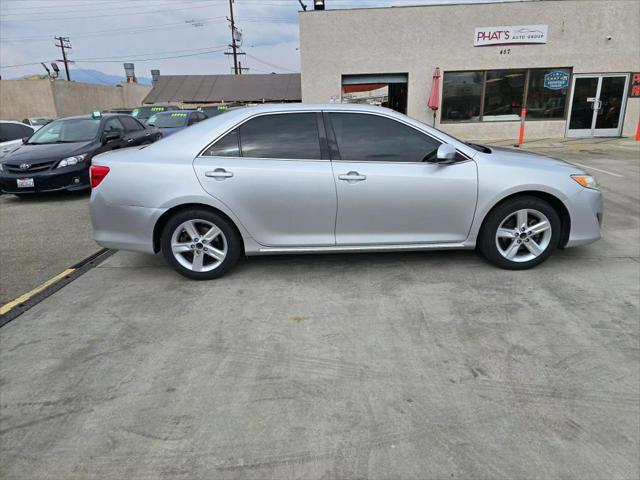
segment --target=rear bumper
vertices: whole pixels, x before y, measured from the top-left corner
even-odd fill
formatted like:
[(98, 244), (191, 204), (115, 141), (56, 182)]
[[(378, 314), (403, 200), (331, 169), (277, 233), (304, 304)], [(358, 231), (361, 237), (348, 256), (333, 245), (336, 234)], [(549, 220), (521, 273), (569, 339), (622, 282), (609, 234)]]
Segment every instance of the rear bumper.
[(569, 238), (566, 247), (580, 246), (595, 242), (601, 238), (601, 230), (603, 219), (603, 198), (602, 194), (599, 190), (587, 189), (582, 189), (569, 200), (569, 205), (571, 220), (571, 229)]
[(118, 249), (148, 253), (154, 253), (153, 242), (153, 231), (158, 219), (167, 209), (162, 209), (133, 206), (115, 205), (107, 203), (100, 193), (99, 188), (91, 191), (90, 210), (94, 240), (100, 245), (107, 248)]
[[(3, 172), (0, 176), (0, 188), (3, 193), (15, 193), (22, 194), (52, 192), (66, 190), (71, 191), (78, 190), (82, 190), (90, 188), (88, 168), (74, 169), (69, 168), (58, 171), (54, 170), (29, 174), (29, 172), (21, 173), (20, 174)], [(17, 180), (22, 178), (34, 178), (34, 188), (17, 188)]]

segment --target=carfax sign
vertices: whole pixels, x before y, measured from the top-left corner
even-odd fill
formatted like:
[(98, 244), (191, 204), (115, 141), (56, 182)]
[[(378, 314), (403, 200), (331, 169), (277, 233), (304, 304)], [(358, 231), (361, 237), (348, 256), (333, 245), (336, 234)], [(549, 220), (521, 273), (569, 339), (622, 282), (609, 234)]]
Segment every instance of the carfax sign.
[(544, 75), (544, 88), (555, 90), (559, 90), (567, 88), (569, 84), (569, 74), (563, 71), (552, 71)]
[(543, 44), (547, 43), (548, 25), (527, 25), (525, 26), (508, 26), (486, 27), (480, 27), (475, 29), (474, 46), (502, 45), (511, 44)]

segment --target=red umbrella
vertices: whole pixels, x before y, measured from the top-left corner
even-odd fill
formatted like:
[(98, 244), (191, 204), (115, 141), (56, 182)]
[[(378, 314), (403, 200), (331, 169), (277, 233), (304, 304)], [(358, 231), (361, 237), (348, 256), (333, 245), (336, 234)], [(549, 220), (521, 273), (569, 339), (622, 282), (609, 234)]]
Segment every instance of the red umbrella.
[(439, 108), (440, 98), (440, 79), (441, 75), (439, 67), (436, 67), (434, 71), (433, 76), (430, 95), (428, 101), (427, 105), (433, 112), (434, 120), (433, 124), (435, 127), (436, 112)]

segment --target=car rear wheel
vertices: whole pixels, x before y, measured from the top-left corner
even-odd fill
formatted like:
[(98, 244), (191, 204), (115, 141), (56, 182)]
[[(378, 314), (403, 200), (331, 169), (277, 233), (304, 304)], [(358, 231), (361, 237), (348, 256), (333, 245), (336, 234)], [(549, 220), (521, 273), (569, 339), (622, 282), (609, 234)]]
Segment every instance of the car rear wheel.
[(557, 247), (559, 242), (561, 226), (560, 218), (554, 208), (547, 202), (539, 198), (526, 196), (514, 198), (499, 205), (490, 212), (486, 219), (481, 231), (478, 245), (481, 252), (492, 264), (505, 269), (520, 270), (531, 268), (545, 261)]
[(242, 252), (241, 241), (237, 232), (233, 226), (223, 218), (215, 213), (204, 209), (194, 209), (180, 212), (173, 216), (164, 227), (161, 237), (161, 250), (167, 262), (179, 273), (189, 278), (199, 280), (205, 280), (217, 278), (225, 274), (234, 266)]

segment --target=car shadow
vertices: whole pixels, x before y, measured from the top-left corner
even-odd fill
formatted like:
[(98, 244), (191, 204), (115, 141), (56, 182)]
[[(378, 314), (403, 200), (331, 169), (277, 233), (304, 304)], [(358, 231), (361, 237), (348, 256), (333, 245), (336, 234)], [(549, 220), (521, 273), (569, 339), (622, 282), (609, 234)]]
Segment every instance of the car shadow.
[(23, 204), (36, 203), (40, 203), (44, 201), (54, 201), (61, 202), (77, 200), (83, 198), (88, 199), (90, 196), (90, 189), (85, 190), (68, 192), (66, 191), (55, 192), (29, 193), (17, 195), (10, 193), (3, 193), (1, 197), (6, 202), (12, 202)]

